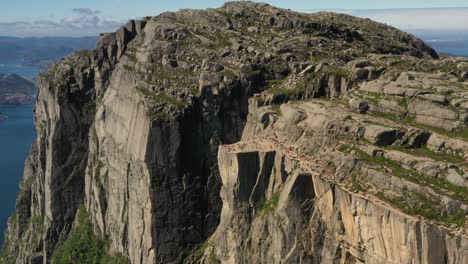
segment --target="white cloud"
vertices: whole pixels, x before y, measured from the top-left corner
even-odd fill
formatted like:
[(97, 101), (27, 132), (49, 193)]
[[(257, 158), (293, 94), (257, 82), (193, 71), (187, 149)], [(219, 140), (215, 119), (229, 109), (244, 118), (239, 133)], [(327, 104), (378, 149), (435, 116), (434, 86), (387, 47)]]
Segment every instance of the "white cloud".
[(359, 10), (336, 10), (337, 12), (344, 13), (360, 17), (365, 17), (379, 22), (386, 23), (395, 27), (406, 30), (468, 30), (468, 8), (464, 7), (459, 8), (437, 8), (393, 9)]
[(97, 35), (103, 32), (109, 32), (114, 31), (127, 21), (117, 21), (105, 18), (99, 15), (102, 13), (98, 10), (94, 10), (87, 8), (72, 8), (73, 15), (56, 20), (43, 19), (31, 21), (0, 22), (0, 35), (11, 36), (82, 36)]
[(96, 15), (100, 13), (100, 11), (98, 10), (93, 10), (89, 8), (73, 8), (72, 11), (79, 14), (84, 15)]

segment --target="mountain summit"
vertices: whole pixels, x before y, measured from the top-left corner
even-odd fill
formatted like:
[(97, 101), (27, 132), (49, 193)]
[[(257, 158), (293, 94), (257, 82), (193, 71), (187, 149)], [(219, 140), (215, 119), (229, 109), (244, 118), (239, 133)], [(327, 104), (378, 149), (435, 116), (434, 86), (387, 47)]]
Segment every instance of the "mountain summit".
[(40, 77), (35, 119), (38, 135), (27, 161), (15, 213), (9, 220), (2, 260), (7, 263), (398, 263), (467, 263), (468, 247), (466, 219), (468, 187), (465, 164), (467, 159), (468, 60), (461, 58), (440, 58), (433, 49), (412, 35), (370, 20), (332, 13), (303, 14), (252, 2), (230, 2), (220, 8), (205, 10), (182, 10), (127, 23), (116, 32), (102, 35), (94, 52), (75, 52), (54, 65)]

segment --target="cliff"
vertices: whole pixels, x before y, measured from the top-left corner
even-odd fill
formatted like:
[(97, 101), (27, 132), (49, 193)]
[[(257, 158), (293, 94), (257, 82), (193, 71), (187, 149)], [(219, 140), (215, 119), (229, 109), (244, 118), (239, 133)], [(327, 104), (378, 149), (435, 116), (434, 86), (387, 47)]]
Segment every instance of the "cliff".
[(74, 53), (52, 67), (40, 78), (35, 114), (38, 136), (27, 161), (16, 211), (9, 221), (1, 259), (5, 263), (339, 263), (467, 263), (468, 247), (466, 218), (468, 190), (466, 167), (467, 82), (468, 60), (461, 58), (439, 58), (434, 50), (411, 35), (369, 20), (331, 13), (304, 14), (250, 2), (231, 2), (218, 9), (202, 10), (182, 10), (128, 23), (114, 33), (102, 34), (95, 51)]

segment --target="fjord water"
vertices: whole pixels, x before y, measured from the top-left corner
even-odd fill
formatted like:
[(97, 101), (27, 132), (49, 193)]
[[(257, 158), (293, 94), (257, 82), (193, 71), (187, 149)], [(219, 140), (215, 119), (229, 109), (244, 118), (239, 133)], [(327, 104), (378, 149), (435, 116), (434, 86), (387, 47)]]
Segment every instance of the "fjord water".
[(0, 61), (0, 73), (13, 74), (17, 74), (27, 79), (30, 79), (38, 75), (39, 69), (38, 67), (30, 66), (24, 66), (22, 61)]
[(34, 105), (30, 105), (8, 106), (0, 105), (0, 112), (8, 116), (8, 119), (0, 121), (0, 245), (3, 241), (3, 234), (5, 230), (8, 217), (14, 212), (15, 202), (19, 189), (19, 184), (22, 178), (24, 163), (32, 143), (36, 134), (33, 122), (33, 111)]

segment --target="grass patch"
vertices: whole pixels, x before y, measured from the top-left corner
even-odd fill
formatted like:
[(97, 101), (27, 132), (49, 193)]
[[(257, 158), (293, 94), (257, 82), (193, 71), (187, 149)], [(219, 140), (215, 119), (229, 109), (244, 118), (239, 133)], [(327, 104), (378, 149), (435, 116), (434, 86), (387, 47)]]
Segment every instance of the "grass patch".
[(354, 192), (361, 192), (365, 193), (366, 192), (366, 188), (363, 187), (357, 179), (356, 175), (353, 174), (351, 177), (351, 182), (352, 186), (351, 190)]
[[(406, 193), (404, 196), (392, 197), (387, 197), (383, 192), (379, 192), (375, 195), (381, 200), (384, 201), (401, 210), (405, 213), (409, 215), (418, 215), (428, 219), (448, 224), (455, 224), (458, 226), (465, 226), (465, 215), (464, 211), (460, 210), (448, 215), (442, 215), (440, 207), (441, 207), (440, 203), (433, 201), (422, 195), (413, 193), (413, 194)], [(409, 201), (411, 201), (411, 205)]]
[(279, 116), (283, 115), (282, 114), (281, 107), (280, 109), (281, 105), (271, 105), (272, 110)]
[(271, 94), (276, 94), (274, 95), (281, 94), (288, 95), (299, 94), (303, 92), (304, 92), (304, 90), (297, 88), (293, 89), (281, 88), (273, 87), (266, 90)]
[(94, 115), (96, 113), (97, 107), (96, 103), (94, 101), (90, 101), (92, 102), (87, 103), (83, 106), (81, 110), (82, 110), (82, 114), (87, 115)]
[(255, 207), (256, 207), (256, 211), (262, 214), (267, 214), (273, 212), (276, 208), (278, 204), (279, 200), (279, 194), (277, 193), (273, 195), (270, 200), (268, 200), (263, 196), (257, 203)]
[(282, 80), (266, 80), (266, 89), (275, 89), (272, 87), (278, 86), (284, 81)]
[(135, 70), (135, 68), (131, 66), (127, 65), (123, 65), (123, 68), (128, 71), (130, 72), (134, 72)]
[(120, 254), (115, 254), (117, 255), (105, 255), (101, 260), (100, 264), (126, 264), (130, 263), (128, 259), (124, 256)]
[(347, 98), (343, 97), (338, 97), (334, 98), (328, 97), (320, 97), (316, 98), (313, 98), (313, 100), (315, 100), (327, 102), (343, 105), (345, 107), (349, 107), (349, 102)]
[(10, 242), (8, 238), (5, 233), (4, 242), (2, 246), (0, 253), (0, 263), (9, 263), (15, 260), (10, 259), (9, 253), (10, 247)]
[(174, 119), (175, 121), (175, 117), (169, 114), (170, 113), (162, 112), (150, 112), (149, 114), (149, 118), (152, 120), (173, 121)]
[(94, 234), (92, 224), (88, 213), (84, 207), (81, 207), (78, 211), (75, 228), (71, 231), (67, 240), (57, 248), (52, 257), (52, 264), (75, 264), (82, 263), (97, 264), (110, 263), (125, 264), (130, 262), (125, 257), (121, 256), (111, 256), (107, 254), (108, 241), (100, 239)]
[[(405, 213), (411, 215), (419, 215), (428, 219), (450, 224), (456, 224), (459, 226), (464, 226), (465, 220), (465, 214), (461, 210), (445, 216), (441, 214), (441, 206), (440, 202), (434, 201), (420, 194), (414, 193), (408, 193), (402, 196), (394, 197), (388, 197), (382, 191), (375, 194), (379, 199), (388, 203), (395, 207), (400, 209)], [(447, 194), (446, 191), (441, 190), (442, 186), (456, 193), (457, 198), (465, 202), (468, 195), (467, 189), (444, 181), (423, 176), (405, 168), (396, 162), (385, 158), (385, 157), (372, 156), (356, 148), (346, 145), (339, 146), (339, 151), (349, 155), (353, 150), (365, 161), (381, 167), (386, 167), (392, 170), (392, 175), (412, 181), (424, 186), (428, 186), (435, 185), (435, 190), (437, 190), (442, 194)], [(351, 191), (358, 191), (365, 192), (366, 190), (357, 180), (356, 175), (351, 175)], [(444, 185), (447, 183), (451, 186)]]
[(341, 77), (345, 78), (350, 79), (353, 77), (353, 73), (347, 69), (339, 67), (329, 66), (322, 70), (321, 73), (328, 75), (332, 75), (337, 77)]
[(403, 60), (401, 57), (400, 60), (397, 61), (391, 65), (391, 67), (400, 71), (410, 71), (408, 70), (412, 69), (414, 63), (412, 61), (408, 60)]
[(312, 56), (311, 61), (315, 62), (319, 62), (319, 61), (331, 59), (332, 57), (328, 55), (314, 55), (316, 56)]
[(397, 118), (395, 115), (391, 114), (384, 113), (378, 112), (371, 112), (370, 115), (381, 118), (389, 119), (393, 121), (398, 122), (402, 124), (415, 127), (438, 134), (453, 138), (457, 138), (465, 140), (468, 140), (468, 128), (466, 128), (459, 130), (451, 131), (441, 128), (429, 126), (421, 124), (415, 122), (414, 118), (408, 117), (401, 119)]
[(426, 157), (430, 158), (434, 160), (451, 163), (457, 164), (465, 162), (464, 158), (459, 156), (445, 154), (443, 153), (439, 153), (431, 150), (426, 146), (425, 146), (418, 148), (411, 148), (405, 145), (400, 145), (402, 146), (393, 146), (387, 147), (388, 149), (395, 150), (406, 153), (416, 156), (421, 157)]
[(164, 103), (172, 105), (180, 109), (187, 107), (191, 104), (187, 102), (180, 101), (177, 99), (164, 93), (157, 93), (149, 90), (149, 89), (141, 87), (137, 87), (137, 91), (138, 90), (144, 95), (150, 97), (159, 103)]
[(130, 53), (128, 52), (124, 54), (127, 58), (128, 57), (129, 60), (135, 63), (138, 61), (135, 54), (134, 53)]
[(413, 126), (430, 131), (432, 131), (435, 133), (449, 137), (454, 138), (459, 138), (464, 140), (468, 140), (468, 129), (466, 128), (459, 130), (452, 131), (446, 130), (442, 128), (435, 127), (414, 123)]
[(381, 168), (388, 167), (392, 172), (391, 174), (395, 176), (418, 184), (418, 185), (430, 187), (432, 189), (436, 192), (442, 195), (446, 195), (463, 202), (468, 204), (468, 188), (456, 185), (442, 179), (434, 178), (420, 174), (413, 170), (405, 168), (395, 161), (386, 158), (381, 156), (372, 156), (356, 148), (350, 148), (355, 151), (359, 154), (360, 158), (368, 162), (368, 163), (380, 166)]

